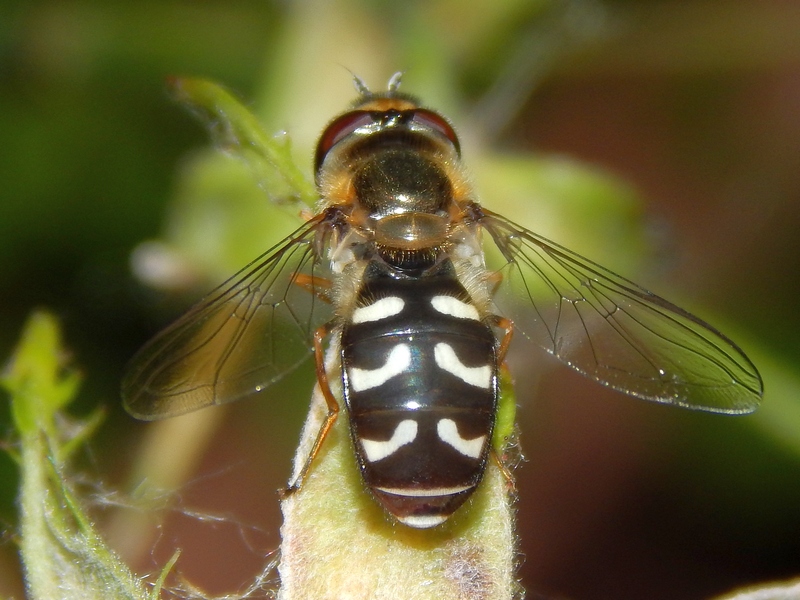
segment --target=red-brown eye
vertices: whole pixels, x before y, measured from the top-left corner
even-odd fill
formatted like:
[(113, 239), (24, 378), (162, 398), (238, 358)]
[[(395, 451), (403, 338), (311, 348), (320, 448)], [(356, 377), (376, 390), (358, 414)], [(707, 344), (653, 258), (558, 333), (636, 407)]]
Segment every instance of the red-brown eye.
[(315, 170), (318, 170), (325, 156), (334, 145), (360, 128), (374, 123), (374, 120), (370, 112), (364, 111), (352, 111), (341, 116), (334, 120), (326, 129), (319, 140), (315, 156)]
[(454, 146), (457, 152), (460, 153), (460, 144), (457, 135), (449, 123), (440, 115), (432, 111), (425, 109), (415, 109), (412, 120), (417, 123), (439, 132), (447, 138)]

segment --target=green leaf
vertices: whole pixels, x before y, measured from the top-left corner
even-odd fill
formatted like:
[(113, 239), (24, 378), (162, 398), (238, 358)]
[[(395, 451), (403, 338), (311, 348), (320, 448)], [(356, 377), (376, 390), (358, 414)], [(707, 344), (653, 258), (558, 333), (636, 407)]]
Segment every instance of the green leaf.
[(218, 146), (240, 158), (252, 169), (255, 177), (275, 202), (295, 208), (303, 206), (309, 208), (315, 205), (317, 197), (315, 189), (292, 159), (290, 142), (287, 135), (268, 135), (258, 119), (236, 98), (217, 84), (204, 79), (176, 78), (171, 81), (171, 86), (176, 98), (194, 110), (199, 117), (207, 123)]
[(72, 490), (66, 458), (77, 442), (84, 440), (97, 424), (99, 412), (76, 428), (59, 412), (74, 399), (79, 383), (78, 373), (64, 369), (65, 350), (61, 346), (59, 329), (55, 317), (38, 311), (29, 320), (17, 349), (0, 383), (10, 393), (13, 418), (21, 446), (19, 460), (21, 470), (20, 505), (20, 547), (29, 598), (38, 599), (119, 599), (142, 600), (158, 597), (148, 593), (139, 580), (103, 541)]

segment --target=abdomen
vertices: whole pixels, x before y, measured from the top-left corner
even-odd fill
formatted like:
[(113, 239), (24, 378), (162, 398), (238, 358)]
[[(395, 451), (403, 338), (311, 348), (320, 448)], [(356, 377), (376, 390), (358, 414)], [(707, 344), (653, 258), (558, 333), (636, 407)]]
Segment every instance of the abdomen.
[(415, 278), (395, 277), (387, 269), (378, 274), (368, 268), (351, 322), (345, 325), (342, 335), (342, 359), (345, 402), (349, 412), (355, 448), (365, 481), (374, 495), (395, 518), (411, 527), (426, 528), (443, 523), (473, 492), (482, 478), (491, 442), (497, 398), (495, 337), (450, 268), (441, 269), (439, 274)]

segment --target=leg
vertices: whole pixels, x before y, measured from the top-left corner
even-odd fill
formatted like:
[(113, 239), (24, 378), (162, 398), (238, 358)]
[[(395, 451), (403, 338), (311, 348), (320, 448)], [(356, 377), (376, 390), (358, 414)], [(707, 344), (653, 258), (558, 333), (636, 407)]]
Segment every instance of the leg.
[(491, 317), (494, 326), (504, 330), (504, 335), (498, 347), (497, 354), (497, 360), (498, 364), (502, 364), (504, 360), (513, 335), (514, 326), (513, 322), (509, 319), (495, 315)]
[(331, 280), (301, 273), (297, 273), (294, 277), (293, 284), (302, 288), (327, 303), (330, 303), (329, 292), (332, 286)]
[[(492, 458), (506, 481), (508, 489), (511, 493), (516, 493), (516, 489), (514, 479), (504, 460), (507, 449), (516, 445), (515, 441), (509, 442), (509, 439), (514, 439), (516, 435), (516, 429), (513, 425), (513, 417), (515, 413), (514, 398), (512, 393), (509, 398), (501, 391), (497, 419), (506, 416), (508, 412), (507, 408), (511, 407), (511, 422), (504, 427), (508, 427), (508, 435), (504, 436), (503, 448), (498, 448), (493, 444), (490, 449)], [(510, 375), (504, 361), (513, 333), (514, 326), (512, 321), (506, 318), (493, 315), (493, 325), (506, 331), (498, 346), (497, 353), (498, 368), (501, 390), (504, 385), (512, 386)], [(511, 401), (510, 405), (505, 402), (504, 398)], [(503, 456), (499, 455), (502, 449)], [(505, 403), (506, 409), (502, 408)]]
[(490, 288), (490, 295), (493, 297), (498, 291), (499, 287), (503, 280), (503, 276), (501, 272), (496, 271), (491, 273), (486, 276), (486, 281)]
[(307, 474), (327, 435), (337, 418), (340, 407), (330, 388), (324, 362), (324, 350), (322, 344), (323, 340), (330, 332), (331, 326), (329, 322), (317, 329), (314, 334), (314, 343), (316, 374), (319, 386), (327, 405), (328, 413), (318, 433), (313, 446), (305, 463), (295, 479), (288, 487), (280, 492), (281, 499), (299, 490)]
[(503, 462), (497, 451), (493, 446), (490, 451), (491, 457), (494, 462), (497, 466), (506, 482), (507, 487), (509, 492), (516, 493), (516, 488), (514, 478), (510, 471)]

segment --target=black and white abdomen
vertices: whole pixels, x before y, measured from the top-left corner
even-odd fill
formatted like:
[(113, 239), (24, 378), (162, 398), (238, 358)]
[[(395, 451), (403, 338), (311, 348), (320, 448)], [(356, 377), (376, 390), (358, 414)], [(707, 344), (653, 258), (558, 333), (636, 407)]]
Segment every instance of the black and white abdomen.
[(364, 479), (374, 495), (395, 518), (407, 525), (419, 528), (433, 527), (445, 521), (470, 496), (482, 478), (491, 442), (497, 399), (496, 339), (491, 328), (485, 323), (447, 260), (433, 272), (417, 277), (407, 277), (376, 261), (367, 268), (352, 318), (343, 328), (341, 344), (344, 392), (355, 447)]

